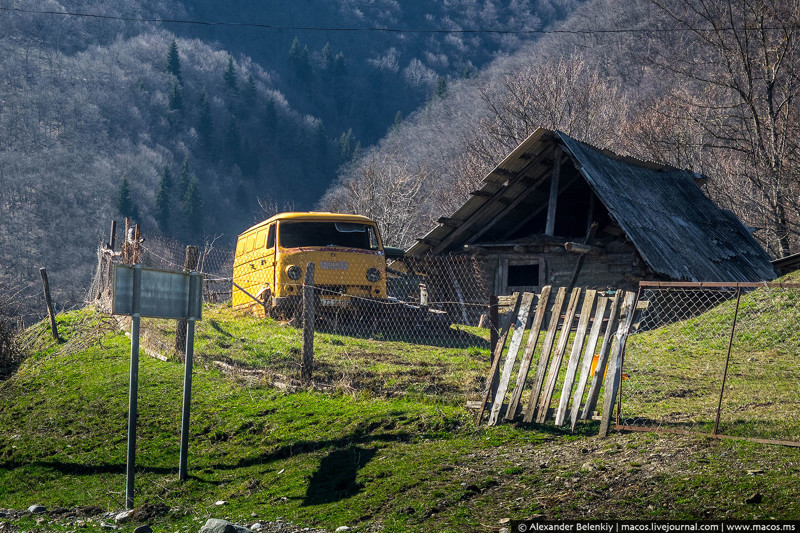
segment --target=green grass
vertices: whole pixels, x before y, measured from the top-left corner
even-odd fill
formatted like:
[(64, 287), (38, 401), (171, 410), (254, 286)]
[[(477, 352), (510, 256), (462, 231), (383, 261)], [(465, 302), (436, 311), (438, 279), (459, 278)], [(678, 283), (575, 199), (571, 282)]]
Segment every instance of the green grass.
[[(623, 414), (637, 424), (654, 425), (705, 432), (713, 431), (724, 376), (725, 388), (719, 432), (727, 435), (768, 439), (800, 441), (800, 389), (796, 386), (800, 372), (800, 329), (800, 290), (757, 289), (742, 295), (737, 315), (735, 297), (719, 303), (701, 314), (629, 337), (626, 352), (625, 368), (630, 378), (623, 382)], [(736, 325), (732, 343), (730, 335), (736, 313)], [(690, 295), (689, 300), (700, 299)]]
[[(524, 518), (539, 514), (552, 518), (799, 518), (800, 489), (794, 481), (800, 469), (795, 450), (747, 443), (707, 441), (701, 438), (637, 434), (597, 439), (595, 424), (582, 425), (575, 436), (552, 426), (477, 426), (462, 402), (479, 390), (488, 368), (488, 352), (479, 348), (457, 348), (318, 334), (315, 374), (332, 386), (328, 389), (285, 392), (269, 387), (265, 381), (220, 373), (214, 359), (289, 375), (296, 374), (300, 331), (275, 322), (239, 316), (224, 306), (207, 307), (198, 329), (194, 380), (188, 482), (179, 482), (177, 474), (183, 367), (176, 359), (164, 362), (142, 355), (140, 372), (136, 504), (164, 504), (170, 512), (149, 522), (158, 531), (196, 530), (208, 517), (227, 518), (242, 524), (281, 518), (303, 525), (333, 529), (344, 524), (365, 531), (380, 526), (385, 531), (485, 531), (503, 518)], [(124, 507), (129, 341), (108, 319), (89, 308), (57, 317), (63, 342), (50, 341), (46, 324), (36, 325), (26, 336), (32, 354), (12, 378), (0, 384), (0, 508), (24, 509), (36, 502), (52, 507), (94, 506), (117, 511)], [(74, 530), (72, 522), (54, 520), (47, 526), (54, 530)], [(744, 502), (753, 491), (766, 495), (757, 507)], [(174, 324), (153, 321), (167, 339)], [(17, 523), (18, 528), (33, 529), (37, 525), (30, 518)]]

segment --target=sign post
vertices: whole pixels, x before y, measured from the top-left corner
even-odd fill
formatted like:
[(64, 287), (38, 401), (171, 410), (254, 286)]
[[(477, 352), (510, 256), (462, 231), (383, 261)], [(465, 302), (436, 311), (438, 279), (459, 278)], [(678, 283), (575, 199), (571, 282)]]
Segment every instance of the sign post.
[(186, 365), (184, 382), (183, 411), (180, 451), (179, 478), (185, 481), (188, 446), (189, 418), (191, 399), (191, 380), (195, 321), (202, 319), (202, 274), (195, 272), (188, 273), (164, 271), (144, 268), (140, 265), (115, 265), (112, 298), (112, 314), (132, 316), (131, 336), (130, 394), (129, 399), (128, 442), (126, 473), (126, 504), (129, 509), (134, 507), (134, 489), (138, 388), (138, 366), (140, 317), (187, 319)]

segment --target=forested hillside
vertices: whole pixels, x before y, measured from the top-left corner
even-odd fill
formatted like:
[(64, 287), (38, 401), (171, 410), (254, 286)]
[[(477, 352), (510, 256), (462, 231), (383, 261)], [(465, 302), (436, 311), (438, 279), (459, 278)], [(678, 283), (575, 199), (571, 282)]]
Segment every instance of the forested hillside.
[[(47, 266), (60, 308), (83, 299), (95, 261), (96, 244), (106, 239), (110, 219), (128, 215), (141, 224), (146, 236), (161, 235), (184, 242), (198, 242), (222, 235), (217, 245), (230, 246), (237, 233), (265, 215), (263, 206), (311, 208), (334, 179), (337, 168), (359, 152), (359, 143), (372, 143), (422, 103), (443, 99), (458, 79), (471, 76), (496, 55), (515, 50), (532, 35), (492, 33), (404, 33), (392, 31), (307, 31), (302, 27), (418, 29), (536, 29), (567, 14), (578, 0), (532, 2), (439, 2), (404, 7), (392, 1), (225, 3), (145, 0), (46, 2), (0, 0), (0, 49), (2, 53), (0, 95), (0, 282), (7, 286), (38, 285), (38, 267)], [(163, 20), (258, 23), (290, 29), (176, 23)]]
[(379, 219), (391, 244), (407, 246), (463, 203), (488, 171), (539, 126), (558, 129), (586, 142), (621, 153), (694, 170), (711, 177), (706, 191), (717, 203), (735, 212), (775, 258), (800, 251), (800, 132), (798, 128), (800, 56), (798, 48), (799, 4), (758, 0), (629, 0), (625, 1), (593, 0), (580, 6), (555, 32), (507, 56), (500, 57), (475, 77), (450, 86), (448, 94), (417, 112), (356, 161), (345, 167), (320, 204), (324, 208), (359, 212)]

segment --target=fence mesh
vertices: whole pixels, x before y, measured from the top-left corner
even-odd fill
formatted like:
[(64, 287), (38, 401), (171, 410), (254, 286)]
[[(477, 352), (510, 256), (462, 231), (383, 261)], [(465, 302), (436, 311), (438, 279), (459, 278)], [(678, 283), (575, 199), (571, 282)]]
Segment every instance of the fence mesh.
[(800, 286), (765, 285), (718, 286), (641, 287), (639, 299), (640, 317), (626, 344), (620, 400), (619, 424), (623, 427), (671, 431), (683, 431), (749, 438), (800, 443), (800, 334), (797, 329), (800, 312)]
[[(204, 299), (209, 306), (204, 311), (204, 320), (197, 324), (195, 357), (249, 379), (293, 386), (301, 376), (304, 312), (303, 294), (308, 286), (314, 310), (314, 350), (313, 379), (315, 387), (366, 390), (391, 395), (412, 393), (435, 394), (460, 401), (473, 398), (484, 389), (490, 357), (490, 344), (505, 316), (493, 298), (486, 266), (478, 257), (464, 255), (386, 260), (383, 255), (336, 252), (338, 257), (295, 257), (291, 264), (301, 270), (295, 280), (283, 276), (289, 266), (256, 254), (234, 264), (235, 252), (211, 243), (198, 247), (197, 269), (205, 272)], [(178, 242), (151, 238), (136, 244), (135, 251), (115, 252), (103, 247), (98, 250), (98, 268), (89, 298), (109, 310), (113, 264), (136, 261), (146, 267), (182, 271), (186, 262), (186, 246)], [(174, 322), (145, 318), (142, 322), (142, 347), (163, 355), (182, 357)], [(314, 280), (305, 285), (307, 263), (315, 263)]]

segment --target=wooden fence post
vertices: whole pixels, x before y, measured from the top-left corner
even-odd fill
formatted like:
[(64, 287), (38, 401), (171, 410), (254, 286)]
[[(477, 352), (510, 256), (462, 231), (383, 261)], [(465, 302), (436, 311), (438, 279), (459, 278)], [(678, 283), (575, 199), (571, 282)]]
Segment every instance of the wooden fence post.
[(113, 252), (116, 242), (116, 231), (117, 221), (112, 219), (111, 224), (110, 237), (108, 245), (108, 248)]
[(301, 378), (305, 383), (311, 380), (313, 365), (314, 321), (315, 323), (314, 286), (314, 278), (315, 264), (311, 262), (306, 265), (306, 270), (303, 291), (303, 341), (301, 371)]
[(46, 269), (44, 267), (39, 269), (42, 280), (45, 300), (51, 328), (52, 336), (54, 340), (58, 341), (59, 337), (55, 317)]
[(490, 341), (490, 353), (494, 353), (499, 337), (499, 312), (498, 308), (499, 304), (498, 299), (496, 295), (490, 295), (489, 300), (489, 319)]
[[(187, 320), (181, 319), (177, 321), (175, 341), (175, 351), (179, 354), (185, 354), (186, 348)], [(190, 245), (186, 247), (185, 256), (184, 271), (189, 272), (194, 271), (197, 267), (199, 255), (198, 247)]]

